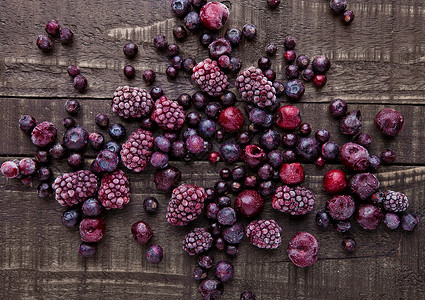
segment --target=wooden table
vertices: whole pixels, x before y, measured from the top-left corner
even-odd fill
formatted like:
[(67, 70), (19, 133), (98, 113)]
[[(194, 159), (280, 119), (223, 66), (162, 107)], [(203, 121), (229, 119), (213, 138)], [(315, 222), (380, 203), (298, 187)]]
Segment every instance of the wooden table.
[[(349, 110), (361, 109), (364, 130), (373, 136), (372, 154), (376, 154), (388, 146), (398, 153), (396, 164), (390, 167), (382, 167), (377, 175), (383, 188), (404, 191), (411, 200), (410, 211), (417, 212), (422, 220), (424, 211), (425, 155), (424, 106), (425, 74), (425, 2), (420, 0), (350, 0), (349, 5), (357, 14), (352, 26), (345, 26), (331, 12), (327, 0), (302, 0), (284, 1), (276, 11), (269, 10), (264, 0), (232, 0), (231, 17), (226, 27), (235, 26), (240, 28), (249, 21), (258, 26), (258, 37), (252, 42), (244, 42), (234, 53), (244, 61), (244, 66), (255, 65), (269, 42), (279, 45), (279, 54), (272, 60), (278, 79), (282, 80), (282, 45), (284, 36), (291, 35), (297, 38), (297, 53), (312, 56), (324, 54), (331, 58), (332, 66), (326, 87), (319, 90), (307, 83), (306, 94), (297, 106), (302, 110), (302, 117), (312, 125), (313, 129), (326, 128), (331, 131), (332, 139), (341, 144), (348, 140), (339, 133), (338, 124), (327, 113), (327, 103), (336, 96), (349, 102)], [(130, 132), (138, 127), (137, 122), (124, 122), (110, 112), (111, 95), (117, 86), (125, 84), (147, 88), (141, 79), (141, 71), (150, 67), (158, 73), (156, 84), (163, 87), (168, 97), (174, 98), (183, 92), (192, 93), (197, 89), (185, 73), (172, 82), (164, 74), (169, 61), (152, 47), (152, 37), (163, 33), (171, 42), (173, 25), (183, 23), (172, 15), (168, 1), (23, 1), (2, 1), (0, 12), (0, 109), (0, 153), (2, 162), (11, 158), (31, 157), (36, 149), (28, 137), (18, 129), (17, 122), (21, 114), (33, 114), (39, 121), (50, 120), (63, 132), (62, 119), (67, 115), (64, 109), (65, 99), (78, 98), (83, 108), (76, 121), (91, 132), (97, 130), (93, 119), (98, 112), (109, 113), (113, 122), (123, 122)], [(164, 218), (168, 196), (157, 192), (152, 180), (152, 168), (139, 175), (131, 174), (132, 201), (122, 210), (105, 213), (107, 232), (95, 258), (85, 259), (78, 254), (79, 234), (62, 226), (60, 220), (63, 210), (53, 198), (41, 199), (36, 196), (36, 185), (24, 186), (17, 180), (0, 179), (0, 299), (200, 299), (197, 285), (190, 276), (197, 261), (182, 251), (180, 242), (189, 229), (170, 227)], [(374, 232), (365, 232), (355, 223), (349, 235), (356, 239), (359, 248), (352, 254), (345, 253), (339, 244), (345, 235), (332, 230), (320, 232), (314, 221), (315, 212), (323, 208), (328, 197), (321, 189), (322, 177), (327, 170), (340, 166), (331, 164), (320, 170), (313, 165), (305, 165), (307, 176), (305, 185), (317, 194), (318, 202), (313, 213), (304, 218), (296, 219), (272, 211), (269, 199), (261, 218), (275, 218), (283, 228), (283, 244), (278, 250), (269, 252), (252, 247), (246, 240), (241, 244), (239, 255), (233, 261), (236, 271), (234, 279), (226, 285), (223, 299), (238, 299), (241, 291), (248, 288), (254, 290), (260, 299), (424, 299), (425, 287), (424, 226), (420, 224), (414, 232), (388, 231), (382, 226)], [(286, 256), (287, 242), (297, 231), (308, 231), (318, 238), (320, 245), (319, 259), (313, 267), (302, 269), (295, 267)], [(75, 40), (72, 46), (62, 46), (56, 41), (53, 54), (45, 55), (34, 45), (38, 34), (44, 33), (44, 23), (53, 18), (75, 31)], [(131, 224), (142, 219), (150, 223), (154, 231), (153, 242), (161, 244), (165, 250), (165, 258), (160, 265), (149, 265), (144, 257), (145, 249), (134, 242), (130, 232)], [(403, 132), (394, 139), (384, 139), (373, 125), (374, 115), (384, 107), (396, 108), (405, 115), (406, 123)], [(218, 179), (218, 172), (224, 165), (213, 166), (204, 161), (190, 163), (172, 162), (183, 171), (183, 181), (208, 186)], [(130, 81), (123, 77), (122, 68), (130, 61), (123, 56), (122, 47), (128, 41), (138, 42), (140, 49), (139, 55), (131, 62), (138, 71), (137, 79)], [(78, 64), (89, 81), (88, 91), (82, 95), (75, 91), (65, 69), (71, 64)], [(199, 61), (208, 55), (193, 34), (181, 46), (184, 57), (192, 56)], [(147, 216), (142, 208), (143, 198), (154, 195), (160, 202), (160, 211), (155, 217)], [(56, 176), (70, 170), (63, 160), (52, 164)], [(221, 253), (215, 255), (216, 260), (226, 257)], [(88, 157), (92, 158), (95, 152), (87, 151)]]

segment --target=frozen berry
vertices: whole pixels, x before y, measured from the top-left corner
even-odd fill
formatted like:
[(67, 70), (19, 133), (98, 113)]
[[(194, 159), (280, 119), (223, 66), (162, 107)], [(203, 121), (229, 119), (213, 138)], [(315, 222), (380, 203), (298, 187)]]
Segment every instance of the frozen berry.
[(70, 65), (69, 67), (68, 65), (67, 71), (70, 77), (71, 76), (73, 78), (78, 75), (80, 74), (80, 68), (78, 66), (74, 65)]
[(83, 202), (82, 209), (83, 213), (87, 216), (96, 216), (100, 214), (101, 212), (101, 204), (98, 200), (94, 198), (90, 198)]
[(349, 181), (348, 186), (350, 193), (359, 199), (364, 201), (370, 198), (378, 189), (380, 185), (379, 181), (373, 174), (369, 173), (360, 173), (352, 176)]
[(346, 168), (351, 170), (358, 171), (365, 171), (369, 166), (369, 154), (366, 148), (358, 144), (349, 142), (343, 145), (340, 151), (340, 157), (342, 161)]
[(71, 30), (71, 29), (64, 27), (65, 28), (60, 28), (59, 39), (61, 43), (65, 45), (73, 42), (73, 33)]
[(143, 207), (145, 211), (151, 214), (156, 213), (158, 209), (159, 204), (157, 199), (154, 197), (146, 197), (143, 203)]
[(182, 17), (186, 16), (191, 9), (191, 5), (189, 1), (190, 0), (172, 0), (171, 3), (171, 9), (174, 14), (178, 17)]
[(246, 217), (254, 217), (260, 214), (264, 207), (264, 200), (259, 193), (254, 190), (245, 190), (239, 194), (236, 198), (234, 204), (235, 210), (242, 215)]
[(245, 118), (243, 114), (240, 110), (239, 108), (232, 106), (225, 108), (220, 114), (218, 118), (219, 123), (225, 131), (230, 132), (236, 132), (241, 130), (244, 124), (245, 120)]
[(97, 251), (97, 247), (96, 244), (82, 242), (79, 246), (78, 253), (79, 251), (79, 254), (86, 258), (89, 258), (95, 255)]
[(226, 282), (232, 279), (234, 275), (234, 270), (233, 266), (230, 262), (223, 260), (222, 260), (218, 262), (217, 263), (215, 267), (214, 273), (216, 277), (217, 278), (222, 282)]
[(255, 38), (257, 33), (257, 29), (256, 26), (250, 23), (248, 23), (243, 26), (242, 32), (246, 39), (251, 40)]
[(123, 50), (125, 56), (131, 59), (135, 57), (137, 55), (138, 51), (138, 45), (134, 43), (128, 43), (124, 45)]
[(163, 248), (160, 246), (156, 244), (149, 246), (146, 252), (146, 257), (147, 261), (153, 264), (158, 264), (162, 261), (164, 254)]
[(351, 217), (353, 214), (355, 210), (355, 203), (352, 197), (348, 195), (336, 195), (328, 200), (327, 203), (327, 208), (331, 217), (336, 220), (345, 220)]
[(103, 217), (97, 217), (93, 218), (86, 218), (81, 221), (79, 226), (80, 230), (80, 235), (83, 242), (93, 243), (98, 242), (102, 239), (105, 233), (106, 229), (105, 223)]
[(330, 68), (330, 61), (327, 57), (323, 55), (319, 55), (314, 58), (312, 64), (313, 71), (317, 74), (323, 74), (327, 72)]
[(349, 252), (353, 252), (356, 248), (356, 243), (354, 239), (350, 238), (345, 238), (344, 240), (343, 238), (342, 245), (343, 249)]
[(130, 65), (126, 65), (123, 70), (124, 75), (129, 79), (131, 79), (135, 77), (136, 71), (134, 67)]
[(73, 81), (73, 85), (76, 90), (80, 92), (83, 92), (87, 87), (88, 83), (87, 78), (82, 75), (78, 75), (74, 77)]
[(413, 231), (419, 222), (419, 219), (415, 214), (411, 213), (406, 213), (402, 215), (401, 224), (402, 229), (406, 231)]
[(314, 236), (309, 233), (305, 232), (299, 232), (293, 236), (289, 242), (289, 245), (287, 251), (288, 255), (290, 259), (296, 266), (301, 267), (307, 267), (312, 265), (317, 261), (318, 251), (319, 245), (317, 240)]
[(45, 35), (39, 35), (36, 42), (38, 48), (44, 52), (48, 52), (52, 50), (53, 48), (53, 42), (49, 36)]
[(141, 245), (145, 245), (149, 242), (153, 235), (153, 233), (148, 223), (147, 223), (143, 221), (138, 221), (132, 225), (131, 230), (133, 236), (137, 243)]
[(340, 131), (345, 135), (352, 136), (356, 135), (361, 131), (362, 125), (362, 119), (361, 114), (359, 110), (357, 110), (349, 113), (341, 119), (340, 124)]
[(294, 49), (296, 45), (296, 41), (294, 37), (290, 36), (286, 36), (288, 37), (285, 37), (284, 41), (284, 45), (285, 49), (289, 50), (293, 50)]
[(105, 114), (100, 113), (96, 115), (95, 119), (96, 125), (103, 129), (107, 127), (109, 123), (109, 119), (107, 115)]
[(57, 130), (55, 126), (51, 123), (46, 121), (41, 123), (34, 127), (31, 134), (31, 139), (33, 143), (34, 144), (39, 147), (45, 147), (51, 144), (56, 138), (57, 134)]
[(51, 20), (45, 24), (45, 31), (50, 35), (56, 37), (59, 35), (60, 27), (59, 23), (58, 22), (54, 20)]
[(36, 118), (30, 115), (22, 115), (19, 120), (19, 126), (21, 130), (28, 134), (29, 133), (31, 133), (34, 128), (37, 124)]
[(391, 164), (395, 161), (396, 157), (396, 152), (389, 148), (384, 150), (381, 153), (381, 158), (380, 156), (381, 161), (385, 164)]
[(229, 16), (229, 11), (227, 7), (223, 4), (218, 2), (209, 2), (203, 6), (200, 12), (200, 19), (203, 25), (207, 28), (213, 30), (217, 30), (223, 27), (227, 20)]
[(360, 205), (357, 211), (356, 215), (356, 219), (360, 226), (365, 229), (368, 230), (372, 230), (376, 229), (383, 219), (383, 215), (381, 209), (371, 204), (362, 204), (364, 205)]
[(83, 166), (84, 162), (84, 156), (80, 153), (73, 153), (68, 156), (67, 161), (68, 166), (73, 169), (79, 169)]

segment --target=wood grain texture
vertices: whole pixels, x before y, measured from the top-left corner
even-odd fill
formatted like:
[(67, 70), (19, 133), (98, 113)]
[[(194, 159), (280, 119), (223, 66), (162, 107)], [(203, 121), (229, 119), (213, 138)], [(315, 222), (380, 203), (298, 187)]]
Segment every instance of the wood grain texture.
[[(298, 38), (297, 53), (310, 55), (327, 54), (333, 62), (327, 85), (320, 91), (307, 84), (306, 94), (297, 106), (301, 109), (303, 120), (309, 122), (314, 129), (326, 128), (331, 131), (332, 139), (341, 144), (348, 140), (339, 133), (337, 122), (327, 114), (327, 103), (336, 96), (348, 101), (350, 110), (361, 109), (363, 118), (363, 128), (373, 136), (374, 142), (370, 152), (375, 154), (389, 146), (398, 153), (396, 166), (382, 168), (377, 175), (383, 188), (405, 191), (411, 201), (410, 211), (417, 212), (423, 223), (425, 210), (424, 107), (425, 80), (421, 77), (425, 70), (425, 40), (421, 38), (425, 29), (425, 0), (350, 0), (349, 5), (357, 14), (352, 26), (345, 26), (330, 12), (328, 0), (303, 0), (283, 1), (277, 10), (270, 11), (263, 0), (233, 0), (228, 2), (231, 6), (231, 16), (226, 28), (251, 22), (258, 26), (258, 37), (252, 42), (243, 42), (234, 52), (246, 66), (254, 65), (268, 43), (272, 42), (279, 46), (279, 54), (271, 60), (280, 80), (285, 66), (282, 60), (282, 40), (289, 34)], [(197, 90), (186, 74), (182, 74), (174, 81), (168, 80), (164, 73), (170, 61), (151, 47), (152, 36), (163, 34), (172, 41), (171, 28), (182, 21), (173, 17), (167, 1), (80, 1), (2, 1), (0, 12), (0, 110), (0, 161), (31, 156), (36, 149), (16, 126), (20, 114), (31, 113), (40, 121), (50, 120), (59, 127), (66, 114), (63, 107), (66, 98), (80, 98), (83, 109), (76, 121), (91, 132), (99, 129), (94, 126), (94, 117), (99, 112), (110, 113), (110, 99), (115, 87), (126, 84), (147, 88), (141, 79), (141, 71), (150, 67), (157, 72), (157, 82), (171, 99), (183, 92), (193, 93)], [(136, 175), (129, 172), (132, 192), (131, 202), (122, 210), (106, 213), (107, 233), (95, 257), (87, 260), (78, 255), (79, 234), (60, 225), (60, 217), (64, 209), (53, 199), (39, 199), (35, 190), (37, 183), (30, 187), (21, 185), (18, 181), (0, 177), (0, 299), (200, 299), (197, 285), (190, 276), (197, 260), (185, 254), (181, 248), (181, 241), (190, 228), (207, 225), (200, 219), (187, 228), (174, 228), (166, 223), (165, 214), (168, 195), (157, 192), (152, 181), (153, 168), (141, 174)], [(323, 173), (339, 165), (330, 165), (320, 170), (312, 165), (305, 165), (307, 176), (305, 185), (317, 194), (318, 202), (312, 214), (304, 218), (292, 218), (272, 210), (269, 199), (261, 218), (275, 218), (284, 229), (283, 244), (278, 250), (270, 252), (257, 249), (244, 240), (237, 258), (233, 260), (236, 272), (234, 280), (225, 285), (224, 299), (238, 299), (240, 292), (249, 287), (262, 299), (424, 299), (425, 285), (424, 227), (421, 223), (413, 233), (389, 232), (382, 226), (375, 232), (366, 232), (354, 224), (350, 234), (358, 243), (358, 250), (350, 255), (341, 250), (340, 243), (344, 235), (332, 230), (320, 232), (314, 222), (314, 213), (323, 208), (328, 197), (321, 189)], [(297, 231), (309, 231), (318, 238), (320, 245), (319, 260), (313, 267), (305, 269), (295, 268), (286, 255), (287, 242)], [(75, 31), (75, 41), (72, 46), (62, 46), (56, 42), (54, 52), (46, 56), (35, 47), (36, 36), (44, 32), (44, 22), (53, 18)], [(143, 258), (146, 248), (135, 244), (130, 232), (131, 225), (140, 219), (148, 221), (154, 231), (153, 241), (164, 246), (165, 258), (160, 265), (151, 265)], [(405, 130), (395, 139), (384, 139), (373, 125), (374, 115), (384, 107), (394, 107), (406, 116)], [(201, 160), (190, 164), (171, 162), (184, 172), (182, 181), (209, 187), (218, 179), (218, 171), (224, 164), (213, 166)], [(89, 81), (89, 89), (83, 94), (76, 93), (66, 72), (67, 65), (77, 63)], [(184, 57), (192, 56), (199, 61), (208, 55), (206, 50), (200, 47), (195, 34), (191, 34), (185, 43), (179, 43)], [(158, 215), (149, 216), (144, 213), (142, 203), (146, 196), (156, 196), (161, 203)], [(122, 47), (127, 40), (139, 43), (140, 54), (131, 62), (123, 56)], [(133, 82), (124, 78), (121, 68), (129, 62), (136, 67), (138, 74)], [(70, 171), (63, 160), (52, 165), (55, 175)], [(130, 132), (138, 127), (137, 122), (126, 122), (111, 114), (111, 122), (122, 122)], [(225, 258), (224, 253), (216, 253), (215, 260)], [(95, 153), (88, 150), (88, 157), (93, 158)], [(225, 28), (216, 34), (223, 35)]]

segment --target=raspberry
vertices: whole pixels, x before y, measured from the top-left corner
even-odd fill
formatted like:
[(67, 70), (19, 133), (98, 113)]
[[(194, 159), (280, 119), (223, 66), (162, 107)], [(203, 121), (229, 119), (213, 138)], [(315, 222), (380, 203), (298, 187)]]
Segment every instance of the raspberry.
[(297, 186), (293, 188), (294, 187), (284, 186), (279, 186), (276, 190), (276, 192), (272, 200), (272, 204), (273, 208), (280, 211), (285, 213), (289, 213), (292, 215), (303, 215), (309, 213), (313, 208), (316, 198), (314, 194), (309, 190), (304, 187)]
[(275, 249), (281, 245), (282, 241), (281, 234), (283, 229), (273, 220), (255, 220), (248, 225), (246, 230), (246, 234), (249, 239), (250, 243), (260, 248), (271, 249)]
[(383, 202), (383, 206), (385, 210), (397, 213), (398, 212), (404, 212), (409, 206), (409, 201), (406, 195), (402, 193), (393, 191), (390, 190), (385, 193), (385, 196)]
[(137, 173), (144, 170), (151, 155), (152, 154), (154, 138), (152, 132), (145, 130), (139, 129), (132, 133), (127, 141), (122, 145), (122, 149), (120, 153), (122, 162), (128, 169), (132, 170)]
[(100, 187), (99, 192), (99, 200), (106, 209), (108, 210), (112, 208), (122, 209), (124, 205), (130, 201), (130, 190), (129, 181), (127, 176), (122, 170), (117, 170), (112, 173), (105, 173), (102, 178)]
[(131, 118), (140, 118), (146, 116), (150, 113), (152, 109), (154, 104), (151, 96), (146, 90), (135, 87), (123, 86), (125, 87), (118, 87), (114, 93), (114, 97), (111, 105), (112, 111), (116, 113), (121, 117), (126, 119)]
[(212, 245), (213, 239), (211, 234), (204, 228), (195, 228), (194, 230), (187, 234), (182, 242), (183, 248), (183, 250), (187, 252), (189, 255), (193, 255), (204, 252), (208, 250), (209, 250)]
[(169, 100), (164, 96), (160, 97), (155, 103), (155, 107), (151, 117), (151, 119), (155, 121), (159, 126), (166, 131), (176, 131), (182, 128), (186, 118), (186, 114), (182, 106), (179, 105), (177, 101)]
[(227, 76), (222, 72), (218, 66), (217, 62), (207, 58), (202, 62), (198, 63), (193, 69), (192, 78), (195, 82), (201, 89), (203, 91), (214, 97), (222, 95), (228, 86), (228, 80)]
[(276, 102), (276, 91), (274, 87), (273, 88), (273, 83), (266, 78), (261, 70), (254, 67), (250, 67), (240, 73), (235, 82), (235, 86), (237, 87), (242, 99), (248, 102), (253, 102), (260, 107), (268, 107), (273, 106)]
[(183, 184), (173, 190), (169, 204), (168, 204), (166, 217), (168, 222), (172, 225), (177, 226), (185, 226), (191, 221), (195, 220), (201, 213), (204, 206), (204, 202), (207, 196), (205, 190), (201, 187), (196, 186), (191, 184)]
[(60, 205), (65, 206), (71, 206), (78, 203), (82, 202), (92, 196), (97, 192), (98, 188), (98, 178), (94, 174), (89, 171), (85, 170), (81, 170), (73, 173), (67, 173), (57, 177), (53, 183), (51, 187), (55, 190), (56, 196), (55, 196)]

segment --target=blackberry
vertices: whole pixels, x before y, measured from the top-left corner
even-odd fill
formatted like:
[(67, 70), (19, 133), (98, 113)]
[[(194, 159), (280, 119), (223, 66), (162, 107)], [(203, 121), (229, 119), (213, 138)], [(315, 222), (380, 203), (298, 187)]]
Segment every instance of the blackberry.
[(139, 118), (147, 116), (151, 111), (154, 105), (153, 101), (151, 96), (146, 90), (135, 87), (123, 86), (125, 87), (119, 87), (115, 90), (112, 101), (111, 107), (113, 112), (117, 113), (121, 117), (126, 119), (131, 118)]
[(253, 102), (260, 107), (269, 107), (274, 105), (276, 101), (276, 91), (274, 87), (273, 88), (273, 83), (266, 78), (261, 70), (254, 67), (251, 67), (243, 71), (242, 71), (236, 79), (235, 84), (243, 100), (249, 102)]
[(212, 245), (213, 239), (210, 233), (204, 228), (195, 228), (195, 229), (187, 234), (182, 242), (183, 248), (183, 250), (187, 252), (190, 256), (200, 253), (204, 252), (210, 249)]
[(269, 249), (276, 249), (281, 245), (282, 241), (281, 234), (283, 229), (273, 220), (255, 220), (248, 225), (246, 230), (246, 234), (249, 239), (250, 243), (260, 248)]
[(108, 210), (112, 208), (122, 209), (124, 205), (130, 201), (130, 187), (129, 180), (127, 176), (122, 170), (117, 170), (112, 173), (105, 173), (102, 178), (101, 183), (99, 190), (99, 200), (106, 209)]
[(388, 211), (397, 213), (400, 212), (404, 212), (409, 206), (409, 201), (406, 195), (402, 193), (393, 191), (390, 190), (385, 193), (385, 196), (383, 201), (383, 205), (384, 209)]
[(193, 70), (192, 78), (202, 91), (206, 92), (209, 96), (221, 96), (228, 86), (228, 79), (226, 75), (220, 69), (216, 61), (214, 61), (208, 58), (201, 62), (196, 65)]
[(67, 173), (57, 177), (53, 183), (52, 187), (55, 191), (56, 195), (55, 197), (59, 204), (63, 206), (71, 206), (79, 203), (87, 199), (92, 196), (97, 192), (98, 188), (98, 178), (94, 174), (89, 171), (85, 170), (81, 170), (73, 173)]
[(164, 96), (160, 97), (155, 103), (154, 110), (151, 117), (163, 130), (168, 131), (176, 131), (180, 129), (183, 125), (185, 121), (186, 115), (185, 111), (181, 105), (179, 105), (177, 101), (169, 100)]
[(279, 186), (276, 190), (276, 192), (272, 200), (272, 204), (273, 208), (280, 211), (285, 213), (289, 213), (292, 215), (303, 215), (308, 213), (312, 210), (316, 200), (316, 198), (312, 191), (300, 186), (295, 187), (291, 187), (284, 185), (286, 186)]
[(146, 167), (152, 153), (154, 140), (153, 134), (149, 131), (141, 129), (139, 129), (132, 133), (129, 138), (122, 146), (122, 150), (120, 151), (121, 159), (123, 163), (128, 169), (132, 170), (137, 173), (143, 171)]
[(190, 222), (196, 219), (201, 213), (204, 206), (204, 202), (207, 196), (204, 189), (200, 187), (190, 184), (182, 184), (173, 190), (169, 204), (168, 204), (166, 217), (168, 222), (172, 225), (177, 226), (185, 226)]

